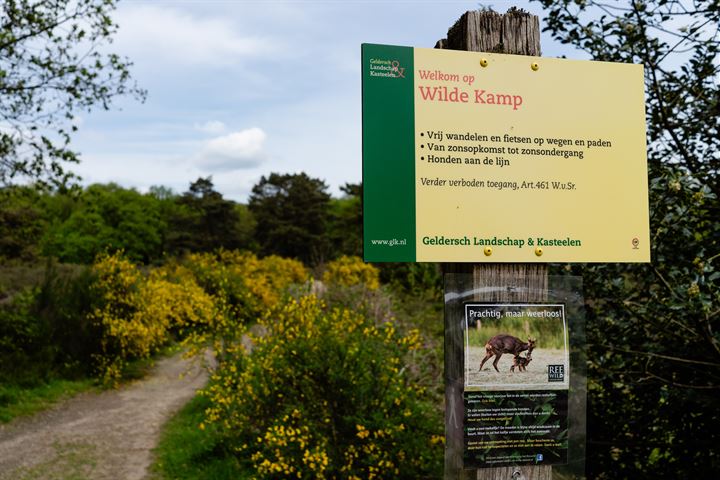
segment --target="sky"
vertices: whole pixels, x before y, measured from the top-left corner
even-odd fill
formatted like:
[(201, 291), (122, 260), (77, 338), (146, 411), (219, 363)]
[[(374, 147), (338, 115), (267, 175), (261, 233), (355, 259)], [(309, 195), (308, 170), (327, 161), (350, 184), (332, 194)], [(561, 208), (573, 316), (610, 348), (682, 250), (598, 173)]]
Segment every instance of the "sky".
[[(503, 13), (515, 5), (543, 18), (539, 4), (522, 1), (471, 2), (467, 1), (359, 1), (121, 0), (113, 17), (120, 27), (109, 50), (133, 61), (132, 76), (148, 93), (144, 104), (130, 98), (119, 98), (111, 110), (81, 113), (72, 147), (81, 154), (81, 163), (72, 167), (85, 184), (114, 182), (144, 192), (154, 185), (165, 186), (180, 194), (198, 177), (211, 176), (217, 190), (230, 199), (245, 203), (254, 184), (271, 173), (305, 173), (325, 181), (331, 194), (339, 197), (342, 184), (361, 182), (361, 91), (360, 50), (362, 42), (432, 48), (463, 13), (483, 5)], [(544, 56), (585, 58), (543, 34), (541, 41)]]

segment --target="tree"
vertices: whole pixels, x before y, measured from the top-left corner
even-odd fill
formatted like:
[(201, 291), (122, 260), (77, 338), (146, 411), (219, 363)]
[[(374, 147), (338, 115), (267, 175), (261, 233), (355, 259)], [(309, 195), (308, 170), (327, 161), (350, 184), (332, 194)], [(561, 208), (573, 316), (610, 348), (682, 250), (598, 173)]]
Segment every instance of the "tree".
[(626, 3), (591, 1), (539, 0), (547, 9), (547, 29), (557, 39), (589, 52), (595, 60), (643, 63), (645, 73), (652, 263), (648, 265), (602, 265), (573, 267), (583, 275), (588, 314), (589, 442), (594, 455), (588, 456), (588, 466), (595, 478), (695, 478), (720, 467), (718, 449), (720, 415), (716, 407), (720, 381), (720, 287), (720, 209), (718, 204), (720, 151), (720, 89), (717, 82), (720, 74), (720, 3), (713, 1), (634, 0)]
[(304, 173), (282, 175), (273, 172), (269, 177), (264, 177), (253, 187), (248, 206), (257, 221), (256, 236), (261, 255), (275, 254), (299, 259), (307, 264), (322, 262), (327, 254), (328, 244), (326, 230), (329, 217), (329, 208), (330, 196), (327, 192), (327, 186), (322, 180), (309, 177)]
[[(240, 223), (241, 219), (240, 214), (234, 202), (224, 199), (222, 195), (214, 189), (211, 177), (198, 179), (190, 185), (189, 190), (176, 200), (176, 207), (171, 220), (171, 229), (168, 240), (168, 250), (177, 253), (192, 251), (211, 251), (219, 248), (234, 249), (248, 246), (241, 243), (247, 239), (247, 232), (241, 229)], [(247, 215), (243, 219), (251, 222)]]
[(356, 256), (362, 256), (363, 250), (363, 244), (362, 192), (362, 184), (352, 184), (348, 183), (341, 187), (341, 191), (346, 195), (338, 199), (333, 198), (330, 203), (331, 218), (328, 235), (332, 246), (332, 257), (343, 255)]
[[(98, 254), (107, 251), (114, 252), (122, 249), (128, 258), (147, 263), (162, 257), (162, 240), (167, 226), (161, 210), (160, 201), (151, 195), (144, 195), (132, 189), (125, 189), (115, 184), (100, 185), (96, 184), (88, 187), (75, 198), (73, 208), (66, 212), (66, 216), (51, 218), (51, 224), (43, 240), (43, 249), (46, 254), (57, 258), (64, 262), (88, 264), (93, 262)], [(61, 204), (65, 202), (63, 194), (55, 194), (46, 199), (45, 204), (56, 202)]]
[(44, 213), (39, 206), (40, 194), (34, 188), (19, 186), (8, 187), (0, 190), (0, 259), (20, 259), (28, 261), (35, 260), (38, 253), (38, 240), (44, 231), (46, 224)]
[(236, 227), (237, 242), (239, 247), (254, 250), (256, 249), (254, 234), (255, 236), (256, 221), (248, 206), (244, 204), (236, 203), (234, 207), (238, 220)]
[(720, 193), (718, 170), (720, 166), (720, 89), (718, 85), (720, 42), (718, 27), (720, 20), (720, 3), (715, 0), (696, 1), (662, 0), (651, 1), (633, 0), (624, 4), (589, 0), (538, 0), (548, 9), (547, 28), (556, 39), (575, 46), (590, 53), (595, 60), (634, 63), (642, 63), (645, 67), (646, 104), (648, 131), (648, 158), (651, 168), (670, 166), (703, 181), (716, 196)]
[(71, 133), (78, 129), (72, 123), (76, 113), (98, 105), (105, 109), (109, 108), (114, 97), (128, 94), (144, 99), (144, 92), (131, 82), (129, 69), (131, 62), (114, 54), (103, 53), (104, 45), (110, 42), (117, 29), (110, 16), (115, 7), (115, 0), (3, 0), (0, 4), (0, 142), (0, 185), (7, 185), (19, 179), (29, 179), (54, 185), (63, 184), (73, 175), (65, 170), (66, 162), (78, 162), (78, 154), (70, 149)]

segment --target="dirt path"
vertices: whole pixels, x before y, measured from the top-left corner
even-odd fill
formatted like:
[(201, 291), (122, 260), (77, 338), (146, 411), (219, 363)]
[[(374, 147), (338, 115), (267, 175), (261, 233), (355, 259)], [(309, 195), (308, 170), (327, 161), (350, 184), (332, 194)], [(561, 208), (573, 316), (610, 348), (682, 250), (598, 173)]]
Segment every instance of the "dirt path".
[(114, 391), (82, 394), (50, 410), (27, 419), (22, 419), (0, 427), (0, 480), (75, 480), (88, 479), (137, 480), (145, 478), (152, 459), (151, 450), (156, 445), (161, 425), (193, 396), (195, 391), (205, 384), (207, 376), (205, 370), (184, 360), (178, 355), (160, 360), (146, 378)]
[(499, 372), (495, 371), (492, 365), (493, 357), (485, 365), (483, 371), (479, 371), (480, 364), (486, 353), (484, 348), (472, 346), (466, 352), (466, 384), (470, 386), (490, 386), (494, 389), (545, 388), (567, 388), (567, 382), (555, 383), (549, 383), (547, 377), (548, 365), (564, 365), (565, 372), (569, 372), (567, 360), (564, 350), (535, 348), (532, 353), (532, 360), (523, 373), (516, 369), (516, 372), (510, 372), (510, 368), (513, 362), (513, 356), (509, 354), (503, 355), (498, 365)]

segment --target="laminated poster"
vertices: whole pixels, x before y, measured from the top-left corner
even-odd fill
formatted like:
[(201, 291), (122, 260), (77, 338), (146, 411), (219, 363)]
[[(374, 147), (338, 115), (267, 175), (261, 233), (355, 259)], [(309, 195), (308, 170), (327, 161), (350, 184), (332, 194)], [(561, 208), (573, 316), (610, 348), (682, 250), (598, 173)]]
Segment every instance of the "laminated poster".
[(466, 303), (465, 307), (464, 362), (464, 468), (488, 468), (515, 465), (561, 465), (567, 463), (568, 441), (568, 409), (569, 367), (568, 334), (564, 304), (506, 304)]

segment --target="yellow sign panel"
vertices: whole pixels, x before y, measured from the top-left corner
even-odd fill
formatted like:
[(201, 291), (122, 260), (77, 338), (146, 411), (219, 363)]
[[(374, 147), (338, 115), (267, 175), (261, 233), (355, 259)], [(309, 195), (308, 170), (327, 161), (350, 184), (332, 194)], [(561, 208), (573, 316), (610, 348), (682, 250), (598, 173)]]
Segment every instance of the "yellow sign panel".
[[(412, 50), (412, 66), (388, 57), (389, 76), (364, 78), (364, 94), (368, 83), (379, 92), (384, 85), (394, 88), (403, 81), (413, 88), (414, 156), (411, 163), (415, 197), (414, 237), (405, 241), (414, 245), (416, 261), (471, 262), (642, 262), (650, 261), (643, 71), (642, 65), (622, 64), (416, 48)], [(380, 249), (384, 244), (366, 238), (366, 253), (370, 247)], [(365, 189), (373, 192), (373, 177), (365, 176)], [(372, 168), (374, 159), (365, 156), (366, 170)], [(374, 53), (375, 66), (385, 58)], [(390, 231), (384, 236), (400, 242)], [(364, 103), (364, 115), (372, 106)]]

